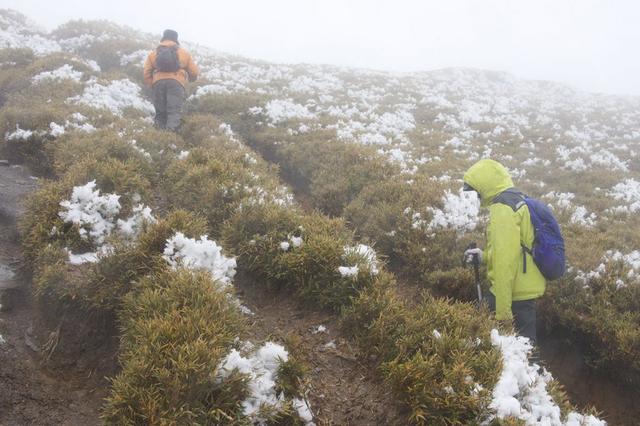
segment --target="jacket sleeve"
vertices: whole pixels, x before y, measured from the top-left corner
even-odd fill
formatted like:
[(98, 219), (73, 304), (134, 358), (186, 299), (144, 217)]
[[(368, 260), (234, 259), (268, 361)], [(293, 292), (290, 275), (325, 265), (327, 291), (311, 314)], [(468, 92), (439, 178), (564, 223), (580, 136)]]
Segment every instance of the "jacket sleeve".
[(520, 237), (520, 229), (512, 209), (508, 206), (501, 204), (495, 204), (490, 207), (490, 220), (487, 233), (489, 258), (487, 260), (488, 276), (491, 283), (491, 288), (496, 300), (496, 320), (512, 320), (512, 313), (511, 309), (513, 288), (520, 263), (521, 252)]
[(153, 58), (154, 54), (153, 52), (148, 55), (148, 56), (145, 62), (143, 70), (144, 76), (144, 83), (150, 86), (153, 84), (153, 80), (154, 64), (155, 58)]
[(190, 54), (186, 54), (188, 55), (187, 65), (185, 69), (186, 69), (188, 76), (189, 81), (192, 82), (196, 81), (199, 74), (199, 69), (195, 62)]

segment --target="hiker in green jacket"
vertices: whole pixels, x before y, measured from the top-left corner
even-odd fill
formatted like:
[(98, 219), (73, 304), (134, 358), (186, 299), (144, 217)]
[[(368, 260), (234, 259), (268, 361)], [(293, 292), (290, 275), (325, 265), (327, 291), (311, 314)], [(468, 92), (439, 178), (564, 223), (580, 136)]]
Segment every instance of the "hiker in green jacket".
[(470, 249), (464, 254), (482, 256), (487, 266), (487, 274), (491, 286), (487, 301), (497, 320), (513, 322), (519, 334), (530, 339), (532, 344), (536, 345), (536, 299), (544, 294), (546, 281), (528, 252), (523, 252), (522, 246), (531, 247), (534, 240), (534, 230), (527, 205), (520, 199), (515, 199), (513, 193), (504, 191), (514, 187), (511, 177), (505, 167), (493, 160), (483, 159), (474, 164), (464, 175), (464, 189), (477, 192), (482, 206), (489, 209), (490, 218), (487, 230), (487, 243), (484, 257), (481, 249)]

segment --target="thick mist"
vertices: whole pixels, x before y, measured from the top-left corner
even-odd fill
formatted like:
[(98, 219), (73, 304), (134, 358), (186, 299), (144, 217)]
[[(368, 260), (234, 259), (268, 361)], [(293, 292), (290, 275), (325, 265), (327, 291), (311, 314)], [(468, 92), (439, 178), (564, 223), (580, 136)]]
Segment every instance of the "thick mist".
[(2, 5), (24, 13), (50, 29), (70, 19), (107, 19), (158, 35), (165, 28), (175, 28), (183, 38), (231, 53), (278, 62), (294, 63), (299, 62), (324, 63), (396, 71), (415, 71), (449, 67), (471, 67), (507, 71), (520, 77), (565, 82), (587, 91), (621, 94), (640, 95), (640, 56), (636, 53), (640, 39), (640, 3), (630, 0), (574, 0), (554, 1), (550, 0), (420, 1), (311, 0), (302, 2), (293, 0), (213, 2), (198, 0), (180, 3), (161, 0), (136, 2), (117, 0), (106, 2), (57, 1), (54, 8), (42, 0), (4, 0)]

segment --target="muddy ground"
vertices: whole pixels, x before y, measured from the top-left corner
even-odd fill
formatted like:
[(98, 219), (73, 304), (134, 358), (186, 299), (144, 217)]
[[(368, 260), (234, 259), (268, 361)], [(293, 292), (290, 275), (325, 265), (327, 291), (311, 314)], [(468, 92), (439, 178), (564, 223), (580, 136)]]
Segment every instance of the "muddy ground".
[[(115, 347), (112, 341), (105, 345), (105, 340), (101, 339), (105, 349), (97, 358), (95, 350), (95, 343), (87, 344), (76, 338), (92, 332), (85, 324), (75, 328), (70, 321), (47, 321), (40, 317), (32, 299), (29, 280), (20, 272), (21, 260), (16, 221), (22, 210), (21, 201), (37, 187), (37, 181), (24, 168), (0, 163), (0, 304), (0, 380), (0, 426), (21, 425), (100, 425), (99, 409), (106, 394), (106, 373), (115, 371)], [(66, 351), (71, 351), (75, 354), (70, 359)], [(86, 351), (77, 349), (86, 345)]]

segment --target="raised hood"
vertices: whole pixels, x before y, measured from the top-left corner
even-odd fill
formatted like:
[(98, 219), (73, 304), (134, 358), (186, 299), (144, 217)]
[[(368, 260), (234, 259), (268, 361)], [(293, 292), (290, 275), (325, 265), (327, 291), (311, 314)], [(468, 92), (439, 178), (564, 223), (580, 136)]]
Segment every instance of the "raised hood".
[(486, 208), (496, 196), (502, 192), (514, 186), (513, 182), (506, 168), (496, 161), (489, 159), (482, 159), (469, 168), (464, 175), (463, 180), (480, 194), (481, 198), (481, 205)]

